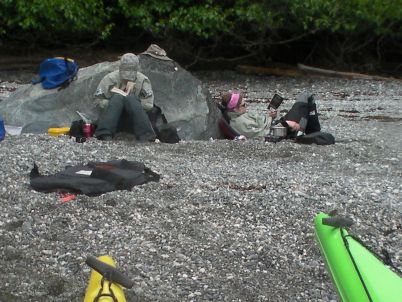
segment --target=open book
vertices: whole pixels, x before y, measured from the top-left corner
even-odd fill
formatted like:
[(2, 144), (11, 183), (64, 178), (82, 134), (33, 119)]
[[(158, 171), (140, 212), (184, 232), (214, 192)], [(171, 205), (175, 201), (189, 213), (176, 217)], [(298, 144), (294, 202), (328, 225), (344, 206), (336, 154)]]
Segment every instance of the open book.
[(124, 91), (116, 87), (114, 87), (109, 91), (120, 94), (124, 96), (126, 96), (129, 94)]
[(277, 110), (279, 106), (280, 106), (284, 99), (284, 98), (275, 93), (268, 106), (268, 110), (269, 109), (273, 108), (271, 109)]

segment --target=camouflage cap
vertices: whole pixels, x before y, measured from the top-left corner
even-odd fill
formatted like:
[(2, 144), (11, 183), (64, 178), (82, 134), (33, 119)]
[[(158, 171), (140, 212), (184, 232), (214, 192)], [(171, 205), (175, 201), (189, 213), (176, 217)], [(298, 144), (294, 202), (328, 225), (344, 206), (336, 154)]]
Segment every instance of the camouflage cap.
[(135, 54), (131, 53), (127, 53), (122, 56), (120, 60), (119, 73), (121, 78), (125, 80), (131, 81), (135, 81), (137, 76), (137, 72), (139, 69), (139, 60), (137, 56)]
[(155, 44), (151, 44), (146, 51), (142, 53), (153, 57), (162, 60), (167, 60), (171, 61), (171, 60), (167, 55), (166, 51), (157, 45)]

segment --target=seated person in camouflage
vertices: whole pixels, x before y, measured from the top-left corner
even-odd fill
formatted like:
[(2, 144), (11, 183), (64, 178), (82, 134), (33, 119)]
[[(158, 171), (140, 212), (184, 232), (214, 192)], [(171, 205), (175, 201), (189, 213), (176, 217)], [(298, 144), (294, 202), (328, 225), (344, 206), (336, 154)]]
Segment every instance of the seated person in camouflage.
[(95, 96), (98, 104), (103, 110), (98, 120), (98, 125), (94, 135), (100, 140), (111, 140), (116, 133), (119, 123), (123, 115), (128, 116), (130, 129), (136, 137), (137, 140), (142, 142), (155, 141), (156, 136), (146, 112), (153, 108), (154, 97), (152, 87), (149, 79), (139, 71), (139, 59), (135, 54), (127, 53), (122, 56), (120, 61), (119, 70), (107, 74), (101, 81), (96, 91)]

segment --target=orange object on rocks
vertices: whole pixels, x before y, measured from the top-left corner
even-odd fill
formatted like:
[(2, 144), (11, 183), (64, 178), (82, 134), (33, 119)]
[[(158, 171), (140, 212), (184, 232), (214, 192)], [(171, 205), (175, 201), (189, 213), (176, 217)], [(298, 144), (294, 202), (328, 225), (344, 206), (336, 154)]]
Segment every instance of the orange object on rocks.
[(65, 203), (75, 199), (76, 197), (76, 195), (75, 194), (65, 193), (61, 193), (60, 196), (60, 201), (63, 203)]

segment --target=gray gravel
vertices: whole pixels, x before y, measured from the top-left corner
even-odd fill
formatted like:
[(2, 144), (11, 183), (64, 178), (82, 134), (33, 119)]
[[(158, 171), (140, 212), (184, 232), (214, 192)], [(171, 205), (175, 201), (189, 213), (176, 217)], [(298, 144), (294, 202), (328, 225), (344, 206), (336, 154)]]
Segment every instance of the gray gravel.
[[(402, 87), (400, 82), (387, 82), (318, 78), (306, 79), (247, 76), (230, 72), (196, 74), (209, 87), (213, 97), (232, 88), (243, 92), (250, 103), (250, 110), (262, 111), (266, 106), (267, 99), (277, 92), (290, 99), (281, 107), (286, 112), (301, 91), (315, 91), (323, 130), (331, 133), (340, 141), (333, 146), (298, 145), (288, 141), (274, 144), (257, 141), (238, 142), (224, 140), (188, 141), (173, 145), (163, 144), (137, 144), (125, 138), (111, 142), (100, 142), (94, 139), (84, 144), (77, 144), (65, 137), (56, 138), (43, 135), (8, 136), (0, 144), (1, 205), (0, 220), (0, 301), (82, 301), (90, 270), (84, 263), (86, 255), (108, 254), (116, 260), (120, 268), (134, 279), (135, 287), (126, 291), (128, 301), (337, 301), (337, 296), (314, 238), (313, 219), (318, 212), (338, 209), (339, 213), (352, 217), (355, 223), (350, 230), (382, 256), (385, 250), (396, 267), (402, 270), (402, 164)], [(117, 191), (97, 197), (80, 196), (67, 203), (61, 203), (58, 195), (39, 193), (30, 189), (28, 174), (35, 161), (43, 174), (59, 172), (64, 166), (95, 160), (109, 160), (118, 158), (141, 161), (163, 176), (159, 182), (136, 187), (131, 191)], [(2, 87), (14, 87), (12, 82), (1, 82)]]

